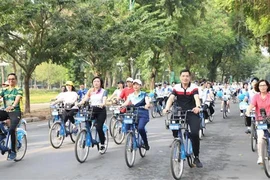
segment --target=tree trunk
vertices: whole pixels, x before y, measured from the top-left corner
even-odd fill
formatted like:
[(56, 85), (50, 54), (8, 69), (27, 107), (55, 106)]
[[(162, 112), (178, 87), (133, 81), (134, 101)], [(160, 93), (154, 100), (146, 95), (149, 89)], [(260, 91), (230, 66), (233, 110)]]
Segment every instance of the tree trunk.
[(30, 74), (26, 73), (25, 75), (24, 82), (25, 98), (25, 111), (23, 112), (27, 113), (30, 113), (30, 96), (29, 83), (31, 76)]
[(151, 79), (150, 86), (150, 90), (153, 90), (155, 87), (155, 80), (156, 74), (156, 70), (153, 66), (151, 73)]
[(212, 59), (207, 65), (207, 67), (209, 71), (208, 75), (208, 79), (211, 81), (215, 81), (217, 76), (217, 68), (221, 62), (222, 58), (222, 53), (223, 55), (222, 50), (221, 52), (215, 53), (212, 55)]

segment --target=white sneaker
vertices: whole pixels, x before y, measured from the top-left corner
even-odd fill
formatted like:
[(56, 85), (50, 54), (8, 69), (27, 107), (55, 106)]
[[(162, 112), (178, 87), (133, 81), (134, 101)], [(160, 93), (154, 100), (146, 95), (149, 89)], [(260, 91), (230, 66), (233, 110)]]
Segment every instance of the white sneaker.
[(258, 165), (261, 165), (263, 163), (262, 158), (263, 157), (259, 156), (257, 162)]
[(223, 109), (221, 109), (220, 112), (223, 112)]
[(229, 112), (227, 113), (230, 113), (230, 109), (226, 110)]
[(244, 114), (242, 113), (240, 113), (240, 117), (243, 117)]
[(205, 119), (205, 124), (209, 123), (209, 120), (207, 119)]

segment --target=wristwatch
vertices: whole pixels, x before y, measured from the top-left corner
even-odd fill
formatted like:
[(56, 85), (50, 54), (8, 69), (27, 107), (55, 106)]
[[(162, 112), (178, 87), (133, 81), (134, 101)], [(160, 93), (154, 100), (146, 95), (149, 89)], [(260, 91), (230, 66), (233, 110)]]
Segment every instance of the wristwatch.
[(201, 106), (196, 106), (199, 108), (201, 108)]

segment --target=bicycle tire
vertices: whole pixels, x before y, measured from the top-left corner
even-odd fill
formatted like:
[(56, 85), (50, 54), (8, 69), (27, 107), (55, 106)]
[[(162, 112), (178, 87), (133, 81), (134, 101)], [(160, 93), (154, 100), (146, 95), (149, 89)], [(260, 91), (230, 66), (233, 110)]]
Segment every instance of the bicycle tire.
[(157, 107), (155, 105), (150, 109), (152, 118), (155, 118), (157, 113), (155, 109)]
[(54, 118), (49, 118), (48, 120), (48, 124), (49, 130), (51, 127), (51, 126), (54, 122)]
[(256, 131), (255, 133), (256, 130), (253, 123), (251, 125), (251, 149), (254, 153), (255, 152), (257, 144), (255, 135)]
[[(189, 152), (188, 153), (187, 160), (189, 167), (192, 168), (194, 167), (193, 160), (194, 162), (194, 157), (193, 152)], [(187, 146), (188, 152), (190, 148), (191, 150), (192, 148), (192, 144), (190, 138), (188, 138), (187, 141)], [(190, 147), (191, 145), (191, 148)]]
[(72, 133), (70, 133), (70, 137), (72, 142), (75, 143), (76, 140), (79, 133), (81, 129), (81, 123), (77, 124), (76, 123), (77, 132), (72, 132), (74, 131), (70, 129), (68, 130)]
[[(55, 122), (52, 126), (49, 132), (50, 142), (52, 146), (53, 147), (57, 149), (60, 148), (63, 142), (65, 137), (64, 135), (60, 135), (60, 130), (62, 129), (61, 124), (60, 122)], [(54, 130), (56, 130), (56, 137), (59, 141), (59, 143), (54, 143), (52, 138)], [(58, 125), (58, 129), (57, 127)]]
[[(89, 146), (87, 146), (86, 141), (87, 136), (87, 132), (86, 129), (84, 129), (80, 131), (75, 142), (75, 156), (78, 162), (82, 163), (85, 162), (88, 156), (89, 152)], [(84, 150), (84, 151), (81, 156), (79, 152), (79, 148)]]
[(268, 142), (265, 140), (264, 139), (262, 147), (263, 165), (265, 173), (268, 178), (270, 178), (270, 169), (269, 160), (270, 162), (268, 151)]
[(110, 118), (109, 128), (109, 132), (111, 137), (113, 137), (113, 130), (114, 124), (117, 120), (113, 115), (111, 119)]
[(112, 136), (115, 143), (118, 145), (122, 143), (125, 137), (125, 134), (122, 130), (122, 122), (121, 120), (117, 120), (114, 124), (113, 132), (113, 136)]
[[(181, 157), (182, 152), (181, 151), (181, 144), (180, 140), (177, 140), (175, 139), (172, 144), (171, 148), (170, 159), (170, 167), (172, 175), (174, 178), (175, 179), (181, 179), (184, 169), (184, 161)], [(179, 168), (174, 166), (176, 166), (179, 165)], [(178, 171), (179, 169), (179, 173)]]
[[(129, 168), (133, 167), (133, 166), (135, 162), (136, 154), (136, 150), (134, 149), (133, 134), (132, 132), (129, 132), (126, 137), (125, 152), (125, 161), (126, 163)], [(129, 159), (128, 155), (130, 154), (131, 155), (131, 159)]]
[(227, 103), (226, 105), (227, 101), (226, 103), (224, 101), (223, 106), (223, 118), (224, 120), (227, 116), (226, 112), (227, 114)]
[[(15, 159), (13, 160), (17, 162), (22, 160), (24, 157), (26, 153), (27, 149), (27, 138), (25, 134), (24, 133), (23, 137), (20, 142), (19, 141), (18, 139), (17, 145), (17, 147), (19, 143), (20, 146), (21, 147), (17, 149), (17, 154)], [(22, 148), (23, 147), (25, 148)]]

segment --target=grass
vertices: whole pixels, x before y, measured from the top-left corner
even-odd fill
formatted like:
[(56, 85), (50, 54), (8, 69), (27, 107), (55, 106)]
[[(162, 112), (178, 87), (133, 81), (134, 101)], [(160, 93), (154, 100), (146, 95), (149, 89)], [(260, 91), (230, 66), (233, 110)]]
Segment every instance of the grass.
[(59, 91), (49, 90), (30, 90), (30, 103), (32, 104), (43, 103), (50, 102), (50, 100), (56, 97), (59, 93)]

